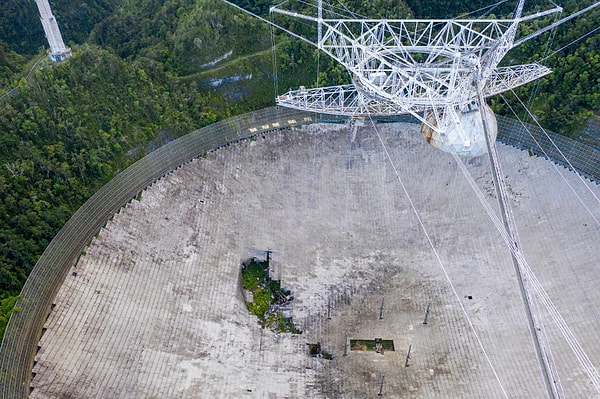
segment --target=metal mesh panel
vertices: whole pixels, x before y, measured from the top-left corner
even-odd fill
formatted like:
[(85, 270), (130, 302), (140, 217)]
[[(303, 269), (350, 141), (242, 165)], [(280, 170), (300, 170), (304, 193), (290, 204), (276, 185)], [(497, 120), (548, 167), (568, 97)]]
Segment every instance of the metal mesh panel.
[[(54, 299), (67, 274), (91, 240), (113, 215), (141, 191), (163, 176), (196, 157), (230, 143), (269, 131), (320, 121), (335, 122), (344, 122), (347, 118), (338, 118), (327, 115), (310, 114), (292, 109), (273, 107), (234, 117), (197, 130), (163, 146), (141, 159), (119, 174), (92, 196), (67, 222), (50, 243), (34, 267), (22, 290), (17, 306), (20, 310), (12, 314), (0, 350), (0, 393), (2, 398), (27, 398), (29, 394), (32, 368), (40, 335)], [(499, 140), (542, 156), (546, 153), (548, 158), (561, 164), (562, 155), (539, 128), (528, 125), (527, 129), (517, 121), (498, 116)], [(600, 179), (600, 151), (557, 134), (549, 133), (552, 139), (562, 152), (581, 173), (595, 180)], [(406, 122), (415, 120), (401, 115), (397, 120)], [(388, 118), (384, 122), (394, 121)]]
[(522, 123), (518, 121), (507, 117), (497, 116), (498, 124), (498, 140), (506, 144), (522, 149), (527, 150), (532, 154), (546, 158), (556, 163), (569, 169), (577, 171), (584, 176), (595, 182), (600, 181), (600, 151), (589, 145), (574, 140), (559, 134), (543, 130), (539, 127), (534, 125)]

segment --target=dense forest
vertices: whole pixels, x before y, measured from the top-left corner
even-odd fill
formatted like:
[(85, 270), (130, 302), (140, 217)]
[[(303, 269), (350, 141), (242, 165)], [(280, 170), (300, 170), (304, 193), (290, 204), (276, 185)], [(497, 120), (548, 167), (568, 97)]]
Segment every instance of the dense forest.
[[(4, 0), (0, 5), (0, 271), (0, 330), (29, 272), (48, 243), (73, 212), (100, 186), (137, 159), (166, 141), (223, 118), (273, 104), (277, 85), (280, 92), (299, 85), (332, 84), (348, 81), (348, 76), (342, 67), (310, 47), (281, 33), (217, 0), (92, 0), (85, 2), (70, 0), (51, 0), (52, 6), (67, 44), (73, 48), (73, 57), (64, 63), (51, 63), (45, 56), (46, 43), (34, 1)], [(555, 70), (554, 74), (517, 91), (544, 126), (564, 134), (571, 134), (584, 126), (591, 117), (600, 114), (600, 36), (597, 32), (576, 40), (596, 28), (600, 19), (600, 10), (595, 10), (512, 51), (508, 61), (514, 63), (541, 60)], [(463, 2), (455, 0), (342, 0), (343, 6), (359, 15), (388, 18), (428, 17), (454, 17), (490, 5), (485, 1)], [(267, 17), (270, 0), (236, 0), (240, 6)], [(509, 15), (516, 2), (505, 2), (476, 14)], [(563, 15), (569, 14), (592, 2), (568, 1)], [(499, 97), (491, 100), (496, 112), (509, 114), (510, 110)], [(525, 30), (551, 23), (555, 17), (550, 16)], [(537, 1), (528, 6), (530, 11), (547, 4)], [(520, 109), (513, 95), (508, 97), (509, 104)]]

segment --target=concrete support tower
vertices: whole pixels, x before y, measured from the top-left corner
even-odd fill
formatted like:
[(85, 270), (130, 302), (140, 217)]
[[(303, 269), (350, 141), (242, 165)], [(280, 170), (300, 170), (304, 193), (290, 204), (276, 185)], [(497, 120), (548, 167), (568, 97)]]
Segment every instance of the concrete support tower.
[(48, 0), (35, 0), (40, 13), (40, 17), (46, 37), (50, 46), (48, 53), (50, 59), (54, 61), (61, 61), (69, 58), (72, 54), (71, 49), (65, 46), (56, 20), (51, 10)]

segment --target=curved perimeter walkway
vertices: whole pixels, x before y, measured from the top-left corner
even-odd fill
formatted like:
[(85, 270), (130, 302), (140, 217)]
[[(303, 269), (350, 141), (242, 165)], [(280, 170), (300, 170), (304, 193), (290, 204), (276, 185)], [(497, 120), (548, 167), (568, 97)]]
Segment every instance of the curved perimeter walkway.
[[(254, 141), (241, 142), (192, 161), (152, 185), (111, 220), (89, 246), (75, 267), (69, 269), (44, 328), (34, 369), (32, 398), (88, 397), (104, 398), (163, 397), (216, 398), (362, 398), (376, 396), (380, 390), (387, 398), (482, 397), (538, 398), (545, 395), (508, 250), (452, 158), (424, 144), (415, 125), (387, 124), (377, 128), (313, 125), (298, 130), (273, 132)], [(599, 224), (600, 206), (573, 173), (519, 150), (499, 145), (523, 250), (537, 276), (596, 367), (600, 366), (600, 329)], [(272, 275), (293, 291), (295, 299), (289, 312), (304, 332), (300, 335), (276, 334), (259, 329), (255, 319), (246, 312), (239, 285), (240, 264), (245, 258), (262, 255), (272, 249)], [(566, 396), (592, 398), (598, 395), (544, 308), (539, 307), (544, 329)], [(485, 158), (474, 158), (466, 166), (489, 202), (495, 204), (491, 175)], [(393, 339), (395, 350), (383, 352), (349, 350), (350, 339)], [(306, 343), (319, 343), (334, 359), (308, 357)], [(378, 140), (380, 133), (401, 178), (400, 184)], [(428, 303), (431, 307), (427, 325), (422, 323)]]

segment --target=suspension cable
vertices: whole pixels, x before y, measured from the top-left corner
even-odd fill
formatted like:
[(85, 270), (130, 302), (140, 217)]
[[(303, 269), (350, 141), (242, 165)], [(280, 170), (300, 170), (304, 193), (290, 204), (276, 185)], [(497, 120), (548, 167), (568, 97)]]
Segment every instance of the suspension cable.
[(273, 86), (274, 90), (275, 98), (277, 98), (279, 94), (278, 85), (278, 76), (277, 59), (276, 55), (275, 36), (275, 31), (274, 33), (275, 28), (273, 22), (273, 16), (274, 15), (270, 14), (270, 22), (271, 20), (270, 28), (271, 46), (272, 50), (273, 78)]
[[(529, 287), (533, 288), (536, 295), (545, 306), (552, 318), (578, 360), (581, 366), (598, 392), (600, 392), (600, 375), (560, 313), (533, 272), (531, 268), (521, 252), (504, 228), (502, 223), (489, 204), (480, 188), (477, 185), (460, 158), (456, 156), (457, 163), (463, 172), (467, 180), (498, 231), (515, 257), (517, 258), (522, 267), (523, 276)], [(554, 374), (553, 378), (558, 377)]]
[[(544, 57), (547, 55), (550, 50), (550, 47), (556, 35), (558, 28), (555, 26), (550, 32), (550, 36), (546, 42), (542, 53)], [(539, 91), (540, 87), (540, 80), (535, 80), (532, 86), (532, 88), (529, 96), (528, 105), (530, 108)], [(555, 23), (562, 14), (562, 9), (561, 12), (555, 15)]]
[[(346, 5), (340, 1), (338, 0), (338, 3), (341, 5), (341, 9), (342, 9), (348, 13), (352, 18), (359, 18), (366, 19), (366, 16), (363, 16), (352, 11), (348, 9)], [(339, 14), (340, 16), (344, 16), (343, 14)], [(333, 7), (336, 8), (340, 8), (340, 7)]]
[(322, 0), (318, 0), (318, 19), (317, 23), (318, 25), (317, 48), (317, 60), (316, 77), (315, 86), (319, 86), (320, 61), (320, 59), (321, 49), (320, 51), (322, 36)]
[[(507, 200), (506, 191), (502, 170), (496, 146), (494, 145), (495, 137), (492, 136), (487, 116), (485, 113), (485, 100), (483, 92), (483, 81), (477, 82), (477, 95), (480, 106), (481, 120), (489, 159), (501, 217), (503, 224), (503, 229), (510, 241), (511, 245), (518, 249), (519, 245), (516, 226), (510, 205)], [(517, 279), (522, 298), (529, 327), (534, 337), (534, 345), (542, 373), (543, 379), (549, 395), (553, 398), (558, 398), (558, 393), (552, 377), (554, 366), (550, 364), (549, 359), (544, 351), (540, 336), (535, 326), (536, 322), (536, 316), (531, 305), (531, 298), (528, 291), (527, 280), (522, 270), (522, 264), (516, 254), (511, 251), (513, 265), (515, 269)], [(515, 12), (518, 14), (519, 10)]]
[(556, 26), (560, 25), (598, 6), (600, 6), (600, 1), (595, 3), (566, 17), (547, 26), (541, 29), (526, 36), (521, 38), (513, 43), (512, 47), (516, 47), (524, 42), (529, 40), (547, 31), (552, 29)]
[(266, 23), (279, 29), (293, 37), (294, 37), (314, 46), (315, 44), (311, 41), (293, 32), (262, 17), (233, 3), (227, 0), (220, 0), (227, 4), (243, 12), (260, 20), (261, 21)]
[(487, 10), (487, 12), (483, 15), (491, 13), (495, 8), (496, 8), (500, 5), (508, 1), (509, 0), (502, 0), (496, 3), (483, 7), (482, 7), (476, 10), (461, 14), (456, 18), (463, 18), (470, 15), (477, 13), (481, 11)]
[[(466, 167), (458, 155), (453, 152), (452, 154), (457, 164), (491, 219), (495, 227), (501, 234), (510, 249), (521, 293), (525, 307), (528, 324), (528, 328), (538, 357), (540, 368), (546, 386), (550, 394), (554, 397), (560, 397), (557, 391), (556, 384), (551, 382), (559, 380), (546, 353), (544, 344), (536, 326), (540, 325), (536, 314), (532, 310), (532, 299), (529, 293), (529, 282), (524, 270), (523, 264), (515, 252), (519, 249), (516, 237), (516, 231), (511, 213), (509, 217), (507, 213), (508, 203), (501, 207), (501, 211), (505, 216), (501, 222), (498, 217), (471, 176)], [(504, 190), (504, 186), (497, 176), (494, 180), (497, 191)], [(503, 194), (499, 191), (498, 196), (503, 198)], [(491, 162), (493, 167), (495, 162)]]
[(598, 26), (590, 31), (567, 44), (561, 47), (550, 54), (539, 60), (536, 62), (542, 62), (558, 53), (568, 47), (578, 42), (583, 39), (599, 30), (600, 30), (600, 26)]
[[(517, 94), (511, 89), (512, 92), (523, 107), (527, 112), (529, 116), (536, 124), (540, 128), (544, 135), (550, 142), (567, 164), (575, 173), (579, 179), (600, 206), (600, 199), (594, 192), (574, 166), (543, 127), (539, 123), (532, 113), (530, 111), (523, 103)], [(600, 223), (593, 213), (575, 192), (573, 188), (569, 185), (570, 189), (577, 197), (584, 207), (592, 217), (599, 227)], [(542, 150), (545, 156), (548, 157), (548, 154), (544, 151), (542, 147), (523, 123), (516, 114), (510, 105), (508, 106), (525, 128), (529, 135)], [(507, 105), (508, 103), (502, 95), (502, 97)]]
[(377, 128), (377, 126), (369, 113), (369, 119), (381, 144), (387, 159), (392, 168), (401, 187), (421, 228), (436, 259), (455, 297), (470, 328), (473, 333), (476, 340), (505, 398), (509, 397), (491, 360), (477, 332), (473, 323), (466, 310), (450, 277), (427, 229), (406, 187), (403, 182), (397, 169)]

